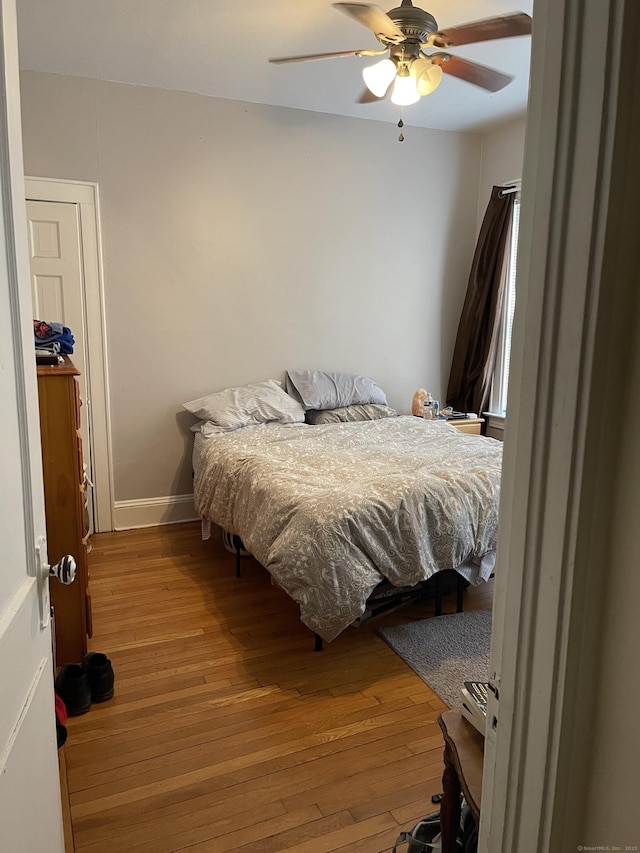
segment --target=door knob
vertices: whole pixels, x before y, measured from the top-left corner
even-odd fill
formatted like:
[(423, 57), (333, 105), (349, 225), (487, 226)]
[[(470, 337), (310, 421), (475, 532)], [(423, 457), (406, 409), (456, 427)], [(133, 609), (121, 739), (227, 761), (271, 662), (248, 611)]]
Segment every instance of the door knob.
[(71, 584), (75, 579), (77, 572), (77, 565), (74, 557), (70, 555), (66, 555), (60, 559), (57, 563), (48, 567), (48, 572), (50, 577), (54, 577), (60, 582), (65, 585)]

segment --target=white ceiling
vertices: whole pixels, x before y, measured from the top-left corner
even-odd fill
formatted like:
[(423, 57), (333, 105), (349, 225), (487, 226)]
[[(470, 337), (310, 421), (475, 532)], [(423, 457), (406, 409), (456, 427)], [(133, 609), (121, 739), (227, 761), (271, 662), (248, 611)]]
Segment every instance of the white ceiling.
[[(23, 69), (79, 76), (190, 92), (210, 96), (393, 122), (400, 118), (400, 110), (387, 101), (363, 105), (354, 102), (364, 88), (360, 69), (376, 60), (353, 57), (285, 65), (268, 64), (268, 57), (380, 47), (372, 32), (332, 7), (330, 0), (86, 0), (17, 0), (19, 29), (20, 64)], [(452, 53), (487, 65), (516, 77), (505, 89), (493, 94), (446, 75), (438, 90), (404, 111), (404, 124), (448, 130), (481, 131), (521, 115), (526, 110), (531, 38), (526, 36), (452, 49)], [(497, 15), (521, 11), (532, 14), (533, 0), (413, 0), (435, 16), (440, 28)], [(381, 3), (385, 12), (401, 2)]]

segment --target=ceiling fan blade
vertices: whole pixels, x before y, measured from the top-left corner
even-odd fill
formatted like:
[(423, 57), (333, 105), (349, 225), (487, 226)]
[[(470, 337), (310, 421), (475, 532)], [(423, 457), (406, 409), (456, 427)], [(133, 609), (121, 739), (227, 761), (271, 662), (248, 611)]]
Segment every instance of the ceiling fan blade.
[(372, 50), (365, 49), (361, 50), (355, 50), (315, 54), (276, 58), (270, 58), (268, 62), (276, 64), (290, 63), (314, 60), (332, 59), (335, 58), (357, 56), (376, 56), (384, 54), (388, 50)]
[(443, 72), (492, 92), (498, 92), (512, 81), (513, 77), (471, 61), (445, 53), (436, 53), (429, 56), (433, 64), (438, 65), (442, 68)]
[(524, 13), (517, 13), (512, 15), (502, 16), (477, 21), (452, 27), (430, 34), (427, 45), (443, 48), (454, 47), (467, 44), (531, 34), (532, 20), (530, 16)]
[(371, 30), (378, 38), (383, 37), (385, 41), (396, 44), (404, 42), (406, 37), (402, 31), (381, 8), (372, 4), (350, 3), (333, 3), (334, 7), (344, 12)]

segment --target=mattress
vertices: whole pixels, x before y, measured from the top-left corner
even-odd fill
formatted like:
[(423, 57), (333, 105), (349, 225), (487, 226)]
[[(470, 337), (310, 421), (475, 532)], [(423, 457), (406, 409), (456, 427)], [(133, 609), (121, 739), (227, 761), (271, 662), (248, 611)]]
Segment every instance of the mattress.
[(277, 584), (300, 605), (302, 622), (325, 639), (330, 641), (364, 612), (369, 594), (385, 578), (395, 586), (415, 585), (443, 569), (457, 569), (473, 584), (489, 578), (495, 559), (502, 449), (501, 441), (461, 433), (445, 422), (430, 422), (416, 417), (399, 417), (373, 421), (315, 426), (266, 424), (198, 439), (194, 453), (196, 509), (201, 516), (240, 536), (251, 553), (268, 569)]

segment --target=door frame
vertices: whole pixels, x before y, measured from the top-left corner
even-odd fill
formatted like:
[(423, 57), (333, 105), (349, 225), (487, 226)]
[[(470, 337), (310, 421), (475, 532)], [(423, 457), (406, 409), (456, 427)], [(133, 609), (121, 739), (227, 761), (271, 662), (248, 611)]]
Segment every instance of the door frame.
[[(599, 697), (600, 649), (607, 626), (602, 622), (617, 499), (628, 476), (619, 463), (628, 402), (639, 382), (631, 371), (630, 346), (638, 336), (636, 298), (640, 248), (634, 229), (640, 215), (640, 163), (635, 155), (640, 139), (640, 105), (635, 96), (640, 78), (637, 44), (640, 37), (640, 9), (630, 0), (535, 0), (529, 110), (525, 148), (517, 282), (519, 295), (515, 313), (498, 542), (488, 711), (479, 852), (581, 850), (587, 809), (596, 801), (589, 787), (595, 738), (594, 695)], [(604, 47), (600, 63), (592, 61), (594, 39)], [(615, 788), (621, 810), (633, 801)], [(606, 828), (607, 810), (599, 825)]]
[(90, 403), (89, 409), (91, 452), (93, 467), (95, 532), (106, 532), (114, 529), (113, 478), (107, 354), (106, 341), (106, 314), (104, 298), (103, 274), (98, 185), (94, 183), (50, 178), (25, 177), (25, 196), (27, 200), (72, 203), (78, 205), (80, 220), (86, 349), (89, 368), (86, 380)]

